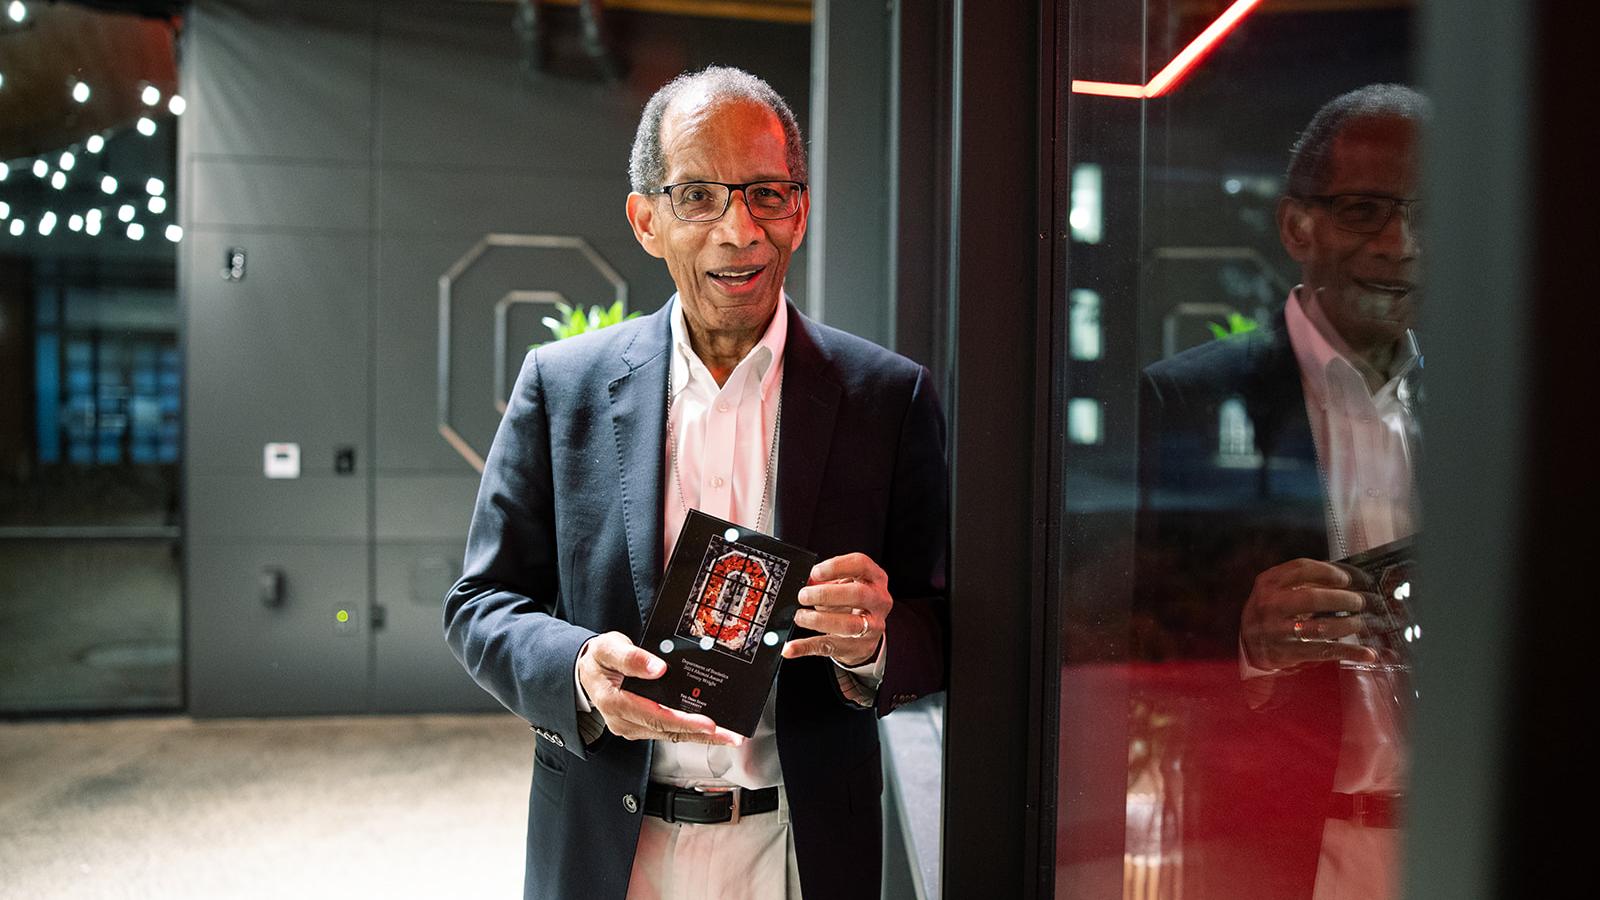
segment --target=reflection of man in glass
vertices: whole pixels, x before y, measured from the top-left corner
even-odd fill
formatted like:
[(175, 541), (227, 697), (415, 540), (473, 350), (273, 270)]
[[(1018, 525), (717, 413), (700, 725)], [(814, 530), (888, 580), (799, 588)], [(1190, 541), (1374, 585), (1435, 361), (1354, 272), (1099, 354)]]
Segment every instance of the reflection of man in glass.
[[(1332, 561), (1410, 535), (1418, 525), (1411, 465), (1416, 443), (1411, 377), (1421, 365), (1412, 331), (1420, 301), (1418, 128), (1427, 108), (1424, 98), (1404, 86), (1374, 85), (1335, 98), (1317, 113), (1295, 146), (1277, 218), (1282, 243), (1302, 271), (1280, 315), (1251, 334), (1202, 346), (1151, 366), (1146, 373), (1146, 511), (1140, 539), (1159, 588), (1141, 590), (1141, 604), (1169, 654), (1237, 656), (1247, 715), (1207, 738), (1219, 744), (1199, 766), (1209, 796), (1196, 802), (1243, 818), (1229, 834), (1260, 826), (1277, 844), (1261, 858), (1260, 890), (1247, 896), (1381, 897), (1394, 895), (1405, 754), (1400, 682), (1374, 637), (1394, 624), (1375, 615), (1374, 584)], [(1219, 409), (1229, 400), (1242, 402), (1253, 428), (1259, 465), (1227, 472), (1215, 453)]]

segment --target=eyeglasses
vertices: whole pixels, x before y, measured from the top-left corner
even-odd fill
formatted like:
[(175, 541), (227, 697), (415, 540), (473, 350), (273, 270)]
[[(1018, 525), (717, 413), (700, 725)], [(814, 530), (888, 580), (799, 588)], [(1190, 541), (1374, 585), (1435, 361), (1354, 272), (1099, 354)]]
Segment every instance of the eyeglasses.
[(1348, 193), (1331, 195), (1310, 195), (1298, 198), (1302, 201), (1316, 203), (1328, 207), (1335, 226), (1350, 232), (1362, 234), (1377, 234), (1385, 228), (1397, 208), (1403, 209), (1406, 220), (1414, 229), (1421, 228), (1423, 201), (1419, 198), (1405, 199), (1380, 195)]
[(715, 221), (724, 215), (729, 206), (734, 191), (743, 191), (746, 207), (753, 218), (767, 220), (778, 220), (791, 217), (798, 212), (802, 195), (806, 189), (806, 184), (793, 181), (763, 181), (737, 184), (698, 181), (667, 185), (651, 193), (668, 195), (673, 211), (678, 219), (690, 222), (704, 222)]

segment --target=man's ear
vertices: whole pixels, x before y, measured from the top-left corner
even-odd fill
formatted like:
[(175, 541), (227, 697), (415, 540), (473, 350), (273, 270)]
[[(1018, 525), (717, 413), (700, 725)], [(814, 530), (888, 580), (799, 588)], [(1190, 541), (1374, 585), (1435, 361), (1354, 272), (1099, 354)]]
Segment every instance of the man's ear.
[(651, 197), (633, 191), (628, 196), (626, 206), (627, 216), (636, 238), (644, 249), (654, 257), (663, 258), (662, 237), (656, 232), (656, 206)]
[(1304, 263), (1310, 254), (1313, 237), (1314, 222), (1305, 203), (1290, 197), (1284, 197), (1279, 200), (1276, 212), (1277, 223), (1281, 242), (1291, 258), (1300, 263)]

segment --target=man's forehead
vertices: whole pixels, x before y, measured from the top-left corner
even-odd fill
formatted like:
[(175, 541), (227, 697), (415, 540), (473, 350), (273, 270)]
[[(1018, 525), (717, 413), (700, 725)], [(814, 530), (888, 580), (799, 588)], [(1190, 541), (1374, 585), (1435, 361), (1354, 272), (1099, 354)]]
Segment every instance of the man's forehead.
[(680, 166), (695, 167), (706, 164), (705, 156), (736, 148), (741, 157), (759, 165), (765, 155), (781, 166), (775, 171), (761, 173), (771, 177), (786, 177), (785, 137), (782, 125), (774, 111), (759, 101), (743, 97), (718, 96), (703, 90), (696, 90), (674, 99), (664, 112), (661, 126), (663, 151), (669, 173)]
[(1418, 132), (1414, 122), (1396, 117), (1355, 119), (1343, 126), (1335, 137), (1329, 149), (1329, 192), (1340, 182), (1351, 180), (1404, 180), (1417, 175)]

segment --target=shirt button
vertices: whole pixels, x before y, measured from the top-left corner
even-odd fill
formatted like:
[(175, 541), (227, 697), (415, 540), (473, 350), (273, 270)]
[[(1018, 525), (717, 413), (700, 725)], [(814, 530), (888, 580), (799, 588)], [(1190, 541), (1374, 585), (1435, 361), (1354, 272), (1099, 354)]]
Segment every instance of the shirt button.
[(712, 481), (712, 487), (720, 489), (724, 483), (724, 479), (719, 476), (713, 476)]
[(1380, 495), (1380, 491), (1375, 488), (1368, 488), (1366, 491), (1366, 495), (1370, 498), (1376, 498)]
[(637, 799), (634, 794), (625, 794), (622, 798), (622, 804), (626, 812), (633, 814), (637, 813), (639, 807)]
[(725, 401), (719, 401), (716, 407), (718, 411), (724, 413), (728, 412), (730, 408), (728, 403)]

